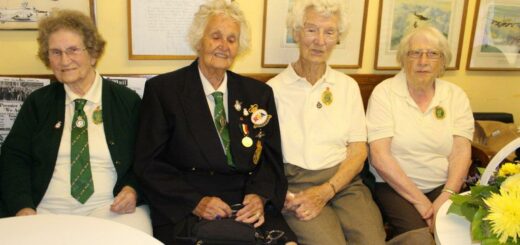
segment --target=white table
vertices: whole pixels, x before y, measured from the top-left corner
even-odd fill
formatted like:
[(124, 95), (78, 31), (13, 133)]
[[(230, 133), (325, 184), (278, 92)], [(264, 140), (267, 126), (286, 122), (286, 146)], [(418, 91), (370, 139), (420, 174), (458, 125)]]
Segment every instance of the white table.
[(481, 243), (476, 242), (472, 242), (470, 232), (470, 222), (465, 219), (464, 217), (453, 214), (446, 214), (452, 202), (451, 200), (447, 200), (441, 207), (438, 212), (436, 216), (435, 223), (435, 240), (437, 245), (477, 245)]
[(32, 245), (37, 244), (67, 245), (71, 244), (78, 245), (90, 245), (94, 244), (98, 245), (113, 245), (117, 244), (132, 245), (160, 245), (162, 243), (151, 236), (141, 231), (126, 225), (107, 220), (92, 217), (68, 215), (32, 215), (34, 216), (13, 217), (0, 219), (0, 244)]

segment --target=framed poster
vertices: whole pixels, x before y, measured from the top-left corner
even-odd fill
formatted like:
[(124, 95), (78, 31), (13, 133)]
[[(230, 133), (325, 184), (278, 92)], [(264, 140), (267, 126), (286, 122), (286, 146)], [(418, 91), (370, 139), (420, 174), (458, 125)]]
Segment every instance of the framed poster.
[(520, 1), (516, 0), (478, 0), (476, 5), (471, 39), (466, 68), (469, 70), (477, 70), (516, 71), (520, 70)]
[(447, 37), (453, 56), (451, 63), (447, 67), (448, 70), (454, 70), (459, 68), (460, 58), (460, 51), (462, 44), (464, 29), (464, 23), (466, 12), (467, 0), (380, 0), (379, 21), (376, 45), (375, 69), (380, 70), (399, 70), (400, 68), (396, 60), (397, 49), (400, 41), (403, 36), (412, 29), (424, 25), (430, 25), (435, 27)]
[(71, 9), (83, 12), (87, 15), (90, 15), (95, 22), (95, 4), (94, 0), (0, 0), (0, 30), (17, 29), (36, 30), (38, 20), (51, 14), (51, 12), (57, 9)]
[[(262, 56), (262, 67), (271, 68), (284, 68), (291, 62), (296, 61), (299, 55), (298, 46), (292, 38), (292, 33), (289, 33), (286, 23), (289, 7), (292, 0), (264, 0), (264, 16)], [(329, 58), (328, 63), (334, 68), (361, 68), (363, 53), (364, 34), (368, 4), (368, 0), (345, 0), (348, 6), (347, 15), (349, 17), (348, 21), (347, 32), (346, 32)]]

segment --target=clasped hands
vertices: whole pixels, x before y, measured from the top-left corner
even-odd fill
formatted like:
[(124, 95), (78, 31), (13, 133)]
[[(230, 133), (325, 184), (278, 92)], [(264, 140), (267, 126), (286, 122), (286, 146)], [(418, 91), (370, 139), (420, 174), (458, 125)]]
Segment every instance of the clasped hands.
[[(254, 224), (255, 228), (260, 226), (265, 222), (264, 213), (264, 202), (260, 196), (255, 194), (246, 194), (242, 203), (243, 207), (237, 211), (235, 220), (243, 223)], [(221, 199), (218, 197), (210, 196), (206, 196), (201, 199), (196, 207), (192, 212), (194, 215), (207, 220), (213, 220), (221, 218), (233, 217), (233, 211), (231, 207)]]
[(317, 186), (314, 186), (297, 193), (287, 192), (285, 201), (284, 206), (284, 212), (293, 212), (294, 214), (299, 220), (306, 221), (310, 220), (318, 216), (321, 211), (328, 201), (334, 197), (334, 191), (327, 185), (321, 185)]

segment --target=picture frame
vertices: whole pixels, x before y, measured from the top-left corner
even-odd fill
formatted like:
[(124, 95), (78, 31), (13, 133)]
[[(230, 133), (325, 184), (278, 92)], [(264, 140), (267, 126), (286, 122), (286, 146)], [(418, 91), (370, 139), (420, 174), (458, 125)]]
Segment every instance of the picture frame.
[(460, 56), (464, 32), (467, 4), (467, 0), (380, 0), (379, 17), (379, 21), (377, 34), (375, 58), (375, 64), (374, 68), (377, 70), (399, 70), (400, 68), (396, 59), (397, 49), (401, 38), (411, 29), (424, 25), (432, 25), (441, 31), (447, 38), (453, 55), (450, 64), (447, 65), (447, 70), (458, 70), (460, 62)]
[(68, 9), (77, 10), (84, 13), (92, 18), (95, 24), (95, 0), (0, 0), (0, 30), (36, 30), (39, 19), (50, 15), (53, 10), (62, 9)]
[(516, 71), (520, 70), (520, 1), (506, 0), (478, 0), (476, 4), (471, 38), (466, 66), (466, 70), (495, 71)]
[(166, 1), (162, 0), (127, 0), (128, 8), (128, 51), (130, 60), (191, 60), (196, 58), (196, 54), (191, 48), (187, 39), (189, 28), (193, 20), (193, 17), (205, 0), (170, 0)]
[[(299, 53), (298, 46), (292, 39), (291, 34), (287, 31), (286, 20), (291, 0), (264, 0), (264, 9), (263, 32), (261, 66), (265, 68), (285, 68), (289, 63), (297, 60)], [(333, 68), (340, 68), (351, 69), (360, 68), (362, 63), (366, 20), (369, 0), (344, 0), (347, 2), (349, 19), (347, 31), (329, 57), (328, 62)]]

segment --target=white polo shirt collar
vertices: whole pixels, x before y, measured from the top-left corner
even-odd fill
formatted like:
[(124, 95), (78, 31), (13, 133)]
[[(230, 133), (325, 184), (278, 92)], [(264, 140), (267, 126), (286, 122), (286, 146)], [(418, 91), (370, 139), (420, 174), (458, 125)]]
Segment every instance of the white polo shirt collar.
[[(305, 82), (309, 84), (310, 86), (310, 83), (304, 77), (300, 77), (296, 72), (294, 68), (291, 63), (290, 63), (288, 67), (290, 68), (284, 71), (285, 79), (283, 79), (283, 82), (287, 84), (291, 84), (301, 82)], [(315, 86), (320, 85), (318, 84), (324, 83), (332, 85), (334, 84), (334, 80), (332, 79), (326, 79), (328, 78), (330, 73), (332, 69), (327, 63), (325, 72), (323, 75), (314, 85)]]

